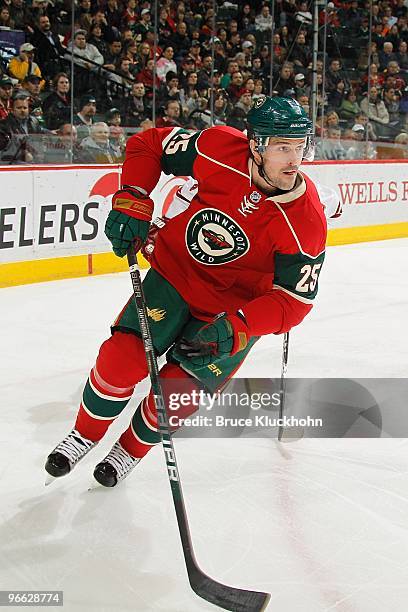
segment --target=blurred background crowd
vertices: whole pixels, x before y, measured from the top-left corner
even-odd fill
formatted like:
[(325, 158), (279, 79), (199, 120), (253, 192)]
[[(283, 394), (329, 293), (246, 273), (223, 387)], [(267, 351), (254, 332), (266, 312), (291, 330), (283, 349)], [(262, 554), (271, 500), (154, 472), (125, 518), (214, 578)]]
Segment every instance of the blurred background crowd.
[(233, 2), (218, 0), (164, 0), (155, 3), (141, 0), (2, 0), (0, 7), (0, 163), (115, 163), (122, 160), (127, 137), (132, 133), (152, 127), (181, 126), (190, 129), (203, 129), (212, 125), (228, 125), (245, 131), (247, 114), (254, 100), (265, 95), (281, 95), (295, 98), (316, 122), (316, 158), (331, 160), (395, 158), (408, 157), (408, 0), (342, 0), (309, 2), (300, 0)]

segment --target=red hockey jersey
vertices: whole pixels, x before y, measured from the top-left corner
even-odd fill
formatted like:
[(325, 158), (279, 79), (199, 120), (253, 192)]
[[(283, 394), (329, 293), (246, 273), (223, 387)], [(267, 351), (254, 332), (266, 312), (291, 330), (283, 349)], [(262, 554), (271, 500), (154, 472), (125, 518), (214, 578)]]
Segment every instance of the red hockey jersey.
[(250, 169), (252, 165), (247, 138), (240, 132), (230, 127), (215, 127), (192, 133), (181, 128), (152, 129), (131, 137), (128, 142), (121, 184), (142, 187), (149, 194), (156, 185), (161, 172), (194, 177), (198, 183), (198, 191), (187, 210), (170, 220), (158, 234), (151, 265), (175, 287), (189, 305), (193, 316), (210, 321), (217, 313), (242, 311), (252, 335), (285, 332), (302, 321), (311, 308), (318, 288), (318, 276), (323, 263), (327, 229), (325, 216), (314, 183), (300, 172), (294, 190), (268, 197), (252, 184)]

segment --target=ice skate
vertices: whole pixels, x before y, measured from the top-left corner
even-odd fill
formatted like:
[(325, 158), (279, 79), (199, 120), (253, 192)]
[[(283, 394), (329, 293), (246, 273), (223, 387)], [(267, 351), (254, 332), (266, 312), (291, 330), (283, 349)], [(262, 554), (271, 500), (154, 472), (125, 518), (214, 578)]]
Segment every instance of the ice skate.
[(96, 466), (93, 474), (98, 483), (106, 487), (114, 487), (122, 480), (127, 477), (134, 467), (139, 463), (140, 459), (132, 457), (121, 445), (119, 442), (116, 442), (106, 457)]
[(46, 480), (46, 485), (51, 483), (54, 478), (58, 478), (69, 473), (73, 468), (97, 443), (82, 436), (77, 430), (73, 429), (57, 446), (48, 457), (45, 466), (46, 471), (52, 478)]

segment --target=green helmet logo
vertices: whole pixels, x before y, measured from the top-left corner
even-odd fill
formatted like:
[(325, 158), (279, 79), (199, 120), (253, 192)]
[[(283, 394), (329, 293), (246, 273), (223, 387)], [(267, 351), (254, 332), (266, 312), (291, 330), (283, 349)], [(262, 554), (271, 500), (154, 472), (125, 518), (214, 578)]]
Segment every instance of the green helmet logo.
[(266, 138), (280, 136), (287, 138), (301, 138), (313, 135), (313, 130), (312, 123), (302, 106), (295, 100), (291, 98), (265, 96), (264, 98), (259, 98), (249, 112), (247, 116), (248, 128), (248, 137), (257, 139), (260, 144), (266, 144)]

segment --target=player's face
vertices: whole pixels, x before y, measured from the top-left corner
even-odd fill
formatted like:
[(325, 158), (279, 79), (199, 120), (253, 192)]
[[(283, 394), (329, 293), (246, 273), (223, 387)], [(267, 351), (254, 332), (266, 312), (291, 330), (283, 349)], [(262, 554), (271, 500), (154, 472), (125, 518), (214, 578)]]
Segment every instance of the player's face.
[(268, 181), (278, 188), (284, 190), (289, 190), (293, 188), (295, 184), (299, 167), (302, 161), (306, 143), (306, 138), (293, 139), (283, 138), (271, 138), (267, 147), (262, 156), (263, 160), (264, 171), (268, 179)]

